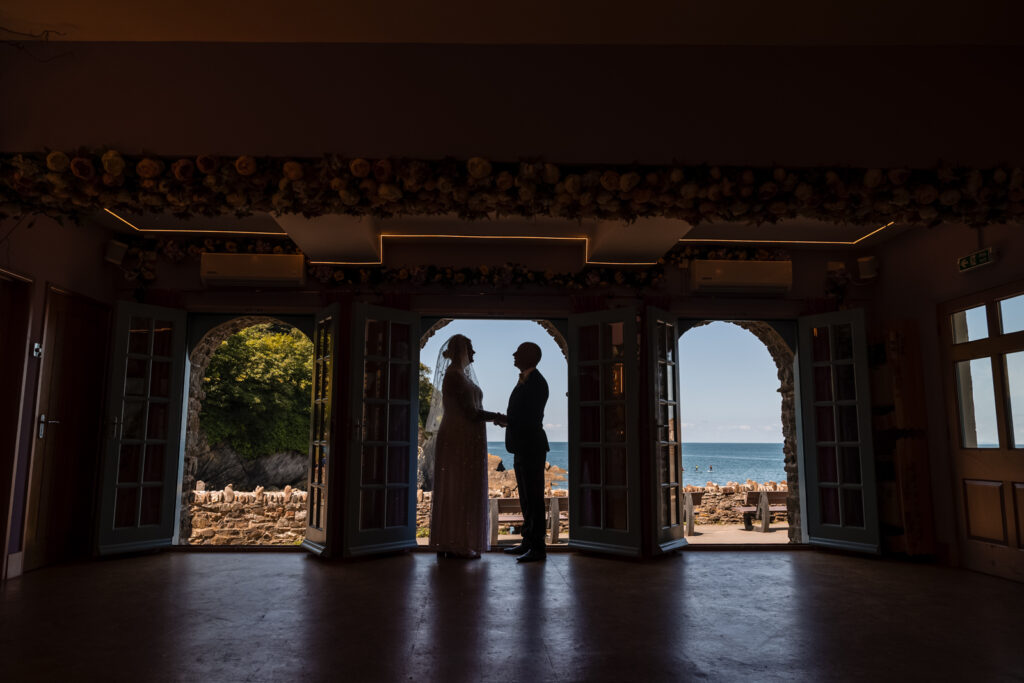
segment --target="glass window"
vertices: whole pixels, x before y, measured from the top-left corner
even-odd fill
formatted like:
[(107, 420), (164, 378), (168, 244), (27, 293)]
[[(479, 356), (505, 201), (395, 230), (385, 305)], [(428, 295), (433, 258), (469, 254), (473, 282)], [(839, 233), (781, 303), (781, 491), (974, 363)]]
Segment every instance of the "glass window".
[(999, 307), (1001, 326), (1001, 331), (1004, 335), (1024, 330), (1024, 293), (1010, 298), (999, 301)]
[(988, 338), (988, 333), (986, 309), (983, 305), (951, 314), (954, 342), (957, 344)]
[(1007, 384), (1010, 402), (1010, 408), (1012, 431), (1015, 448), (1024, 448), (1024, 350), (1006, 355), (1005, 360)]
[(997, 428), (991, 357), (961, 361), (956, 364), (957, 382), (961, 429), (961, 445), (965, 448), (999, 448), (999, 442)]

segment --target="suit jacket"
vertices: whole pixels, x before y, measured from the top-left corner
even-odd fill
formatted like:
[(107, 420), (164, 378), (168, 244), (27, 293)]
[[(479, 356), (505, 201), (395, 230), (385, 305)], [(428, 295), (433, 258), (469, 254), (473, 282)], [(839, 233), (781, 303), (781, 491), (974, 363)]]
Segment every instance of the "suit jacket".
[(543, 428), (543, 420), (544, 410), (549, 394), (547, 382), (535, 367), (524, 381), (515, 387), (510, 396), (506, 413), (508, 421), (505, 437), (505, 446), (507, 451), (513, 454), (531, 452), (545, 453), (550, 450), (546, 434)]

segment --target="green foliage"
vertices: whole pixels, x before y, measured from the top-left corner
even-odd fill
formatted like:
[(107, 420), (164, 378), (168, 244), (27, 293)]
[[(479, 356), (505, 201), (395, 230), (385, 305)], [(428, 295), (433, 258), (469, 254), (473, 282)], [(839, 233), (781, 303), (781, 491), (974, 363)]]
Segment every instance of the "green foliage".
[(312, 343), (301, 331), (285, 325), (269, 323), (247, 328), (227, 339), (213, 355), (204, 378), (205, 397), (200, 417), (201, 425), (211, 443), (228, 445), (239, 454), (250, 459), (287, 450), (305, 452), (308, 447), (310, 419), (313, 351)]
[(419, 368), (418, 391), (418, 404), (419, 428), (423, 427), (429, 414), (430, 404), (433, 388), (430, 375), (430, 369), (421, 362)]

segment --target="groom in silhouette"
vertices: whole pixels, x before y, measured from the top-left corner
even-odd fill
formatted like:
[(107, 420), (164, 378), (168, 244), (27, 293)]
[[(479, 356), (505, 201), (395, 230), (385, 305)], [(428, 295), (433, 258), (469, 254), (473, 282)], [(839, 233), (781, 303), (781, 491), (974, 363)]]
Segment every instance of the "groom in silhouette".
[(513, 354), (514, 364), (520, 371), (520, 380), (510, 396), (506, 415), (499, 415), (494, 422), (499, 426), (506, 428), (505, 447), (514, 457), (514, 468), (524, 520), (521, 545), (505, 549), (505, 553), (517, 555), (517, 563), (546, 560), (544, 486), (544, 467), (549, 445), (543, 426), (543, 413), (549, 394), (547, 382), (536, 367), (541, 358), (541, 347), (531, 342), (523, 342)]

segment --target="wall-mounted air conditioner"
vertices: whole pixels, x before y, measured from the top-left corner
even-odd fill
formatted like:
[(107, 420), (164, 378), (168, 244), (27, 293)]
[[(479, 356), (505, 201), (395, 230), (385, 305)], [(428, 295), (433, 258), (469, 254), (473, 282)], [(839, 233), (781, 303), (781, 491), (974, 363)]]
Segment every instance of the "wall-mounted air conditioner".
[(203, 284), (222, 286), (300, 286), (305, 284), (306, 271), (303, 254), (243, 254), (201, 253), (200, 274)]
[(792, 262), (788, 260), (782, 261), (694, 260), (690, 263), (690, 287), (693, 292), (748, 293), (768, 294), (788, 292), (792, 286)]

